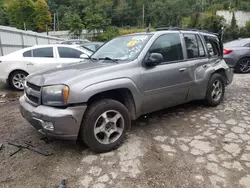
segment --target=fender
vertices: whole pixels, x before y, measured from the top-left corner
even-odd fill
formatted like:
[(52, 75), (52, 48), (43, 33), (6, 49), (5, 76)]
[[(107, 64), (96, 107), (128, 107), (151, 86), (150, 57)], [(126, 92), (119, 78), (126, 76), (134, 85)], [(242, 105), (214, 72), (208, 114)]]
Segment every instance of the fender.
[[(220, 70), (222, 70), (226, 72), (227, 69), (229, 69), (228, 65), (226, 63), (223, 59), (218, 59), (217, 61), (211, 64), (208, 64), (206, 69), (201, 67), (197, 68), (195, 71), (194, 81), (194, 85), (193, 90), (189, 91), (191, 95), (189, 100), (198, 99), (204, 99), (206, 95), (207, 89), (207, 85), (210, 78), (212, 74)], [(226, 73), (225, 75), (227, 75)]]
[(136, 110), (136, 112), (141, 112), (141, 107), (143, 99), (141, 96), (139, 91), (136, 85), (131, 79), (127, 78), (120, 78), (118, 79), (108, 80), (97, 83), (90, 85), (85, 88), (81, 90), (81, 94), (77, 96), (79, 96), (78, 100), (84, 103), (85, 103), (93, 96), (99, 93), (111, 90), (120, 89), (129, 89), (131, 92), (134, 99), (135, 106)]

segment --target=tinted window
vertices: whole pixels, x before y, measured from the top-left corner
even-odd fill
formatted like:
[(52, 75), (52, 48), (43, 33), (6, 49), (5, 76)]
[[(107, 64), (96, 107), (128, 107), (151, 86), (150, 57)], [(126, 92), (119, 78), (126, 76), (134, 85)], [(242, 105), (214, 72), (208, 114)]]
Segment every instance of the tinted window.
[(186, 45), (187, 53), (189, 59), (192, 58), (198, 58), (199, 56), (199, 51), (197, 39), (195, 35), (193, 34), (185, 34), (184, 36)]
[(31, 52), (33, 51), (30, 50), (28, 51), (27, 51), (23, 53), (23, 57), (32, 57), (32, 53)]
[(34, 49), (33, 52), (33, 57), (40, 57), (49, 58), (53, 58), (53, 48), (51, 47), (47, 47), (49, 48), (42, 48)]
[(246, 44), (245, 43), (244, 47), (250, 47), (250, 43)]
[(173, 61), (182, 60), (183, 58), (183, 53), (180, 38), (179, 34), (165, 34), (167, 35), (160, 36), (154, 43), (151, 47), (149, 51), (151, 52), (149, 53), (158, 53), (162, 54), (164, 60), (162, 61), (166, 62), (170, 62)]
[(205, 39), (208, 51), (211, 57), (212, 56), (219, 56), (220, 52), (220, 46), (219, 41), (218, 41), (214, 38), (206, 36), (204, 37)]
[(206, 56), (204, 46), (201, 40), (200, 36), (196, 35), (198, 43), (199, 53), (199, 57), (205, 57)]
[(58, 50), (60, 58), (80, 58), (80, 54), (81, 55), (84, 53), (75, 49), (64, 47), (58, 47)]

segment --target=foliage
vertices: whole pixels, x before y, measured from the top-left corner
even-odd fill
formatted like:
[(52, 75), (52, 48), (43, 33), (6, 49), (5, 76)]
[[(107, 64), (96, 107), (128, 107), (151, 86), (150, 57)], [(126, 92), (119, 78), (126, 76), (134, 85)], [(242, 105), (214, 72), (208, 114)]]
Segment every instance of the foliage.
[(36, 30), (42, 32), (40, 31), (45, 31), (46, 29), (46, 25), (49, 25), (51, 21), (52, 20), (51, 15), (49, 11), (48, 6), (45, 0), (37, 0), (35, 3), (36, 19)]
[(78, 37), (80, 36), (84, 27), (81, 20), (79, 15), (76, 13), (67, 12), (65, 15), (65, 23), (66, 25), (69, 29), (71, 34)]
[(113, 26), (110, 27), (108, 27), (103, 33), (102, 32), (98, 38), (98, 40), (103, 41), (107, 41), (120, 35), (119, 29), (117, 27)]
[(5, 4), (7, 14), (9, 19), (10, 25), (19, 28), (24, 29), (24, 27), (31, 30), (35, 28), (35, 20), (34, 18), (36, 17), (35, 8), (34, 2), (31, 0), (21, 0), (23, 1), (17, 0), (7, 0)]

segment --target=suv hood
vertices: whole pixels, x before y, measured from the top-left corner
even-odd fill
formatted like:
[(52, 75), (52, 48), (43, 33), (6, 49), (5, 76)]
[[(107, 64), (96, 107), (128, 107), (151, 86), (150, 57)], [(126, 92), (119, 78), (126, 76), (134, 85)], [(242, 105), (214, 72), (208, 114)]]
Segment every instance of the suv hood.
[(87, 79), (90, 76), (99, 74), (97, 73), (104, 69), (110, 69), (106, 67), (108, 67), (118, 65), (105, 60), (103, 60), (94, 62), (90, 60), (84, 60), (86, 61), (61, 67), (47, 70), (45, 70), (29, 75), (26, 80), (29, 82), (38, 86), (52, 85), (57, 84), (68, 84), (72, 82), (80, 77), (83, 79)]

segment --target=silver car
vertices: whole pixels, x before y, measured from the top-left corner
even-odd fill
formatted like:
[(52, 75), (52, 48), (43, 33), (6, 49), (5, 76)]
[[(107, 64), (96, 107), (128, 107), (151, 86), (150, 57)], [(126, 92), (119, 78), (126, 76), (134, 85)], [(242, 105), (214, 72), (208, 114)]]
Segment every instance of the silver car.
[(223, 61), (223, 49), (219, 38), (214, 34), (196, 31), (180, 30), (164, 30), (160, 31), (140, 33), (118, 37), (106, 43), (89, 58), (85, 62), (38, 73), (28, 76), (25, 85), (25, 94), (20, 99), (21, 114), (40, 132), (48, 136), (71, 140), (75, 140), (79, 138), (95, 152), (106, 152), (117, 148), (123, 141), (131, 125), (131, 121), (145, 114), (194, 100), (204, 100), (207, 105), (218, 106), (223, 100), (226, 86), (232, 82), (233, 76), (233, 70)]
[(227, 63), (229, 66), (234, 68), (236, 72), (241, 73), (249, 73), (250, 71), (250, 38), (246, 38), (248, 39), (241, 39), (229, 42), (224, 44), (224, 58)]

